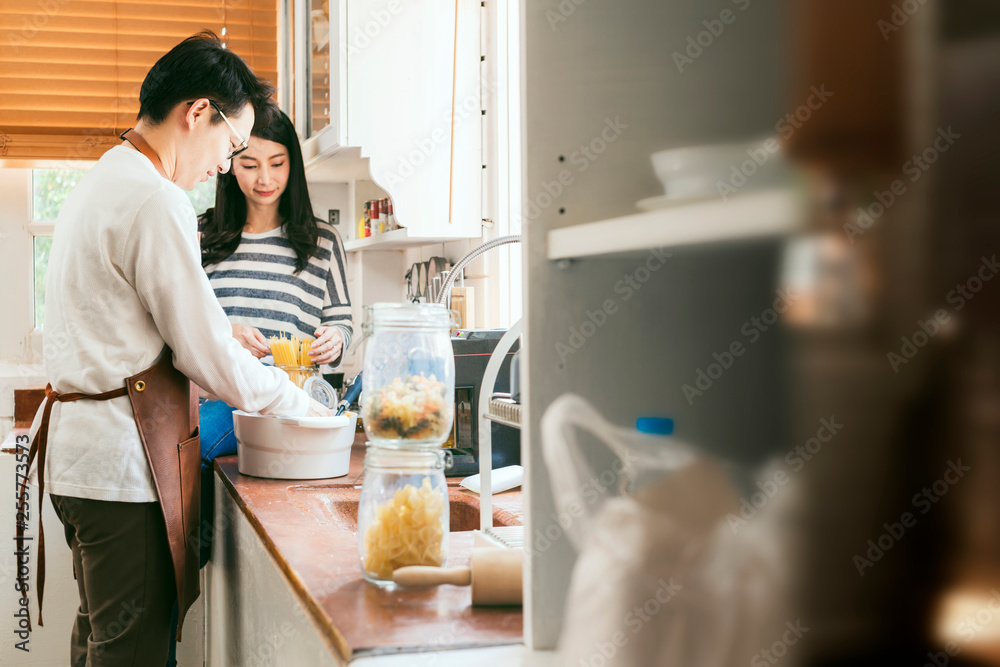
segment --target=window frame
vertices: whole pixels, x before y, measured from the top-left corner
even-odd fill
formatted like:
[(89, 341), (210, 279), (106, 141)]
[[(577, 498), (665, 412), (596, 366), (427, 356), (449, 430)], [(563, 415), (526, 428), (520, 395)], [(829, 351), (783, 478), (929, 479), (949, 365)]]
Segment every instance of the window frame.
[(28, 336), (32, 351), (39, 350), (38, 358), (31, 361), (43, 362), (43, 329), (37, 329), (35, 325), (36, 315), (34, 309), (36, 291), (34, 264), (35, 259), (34, 248), (35, 237), (54, 237), (55, 220), (48, 220), (36, 221), (34, 217), (34, 181), (35, 171), (44, 169), (79, 170), (87, 171), (95, 165), (96, 161), (37, 161), (30, 167), (24, 169), (27, 173), (27, 200), (26, 205), (27, 221), (26, 230), (29, 237), (30, 265), (29, 284), (30, 306), (28, 315), (30, 326)]

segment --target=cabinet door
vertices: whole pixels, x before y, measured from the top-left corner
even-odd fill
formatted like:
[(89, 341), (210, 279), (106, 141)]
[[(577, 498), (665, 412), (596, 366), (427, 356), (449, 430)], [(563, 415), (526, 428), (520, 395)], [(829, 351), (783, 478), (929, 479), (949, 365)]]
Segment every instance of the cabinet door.
[(370, 158), (371, 179), (392, 196), (398, 222), (409, 230), (410, 237), (474, 237), (480, 235), (482, 186), (481, 9), (480, 0), (352, 0), (347, 7), (346, 51), (348, 76), (347, 145), (361, 147), (362, 156)]

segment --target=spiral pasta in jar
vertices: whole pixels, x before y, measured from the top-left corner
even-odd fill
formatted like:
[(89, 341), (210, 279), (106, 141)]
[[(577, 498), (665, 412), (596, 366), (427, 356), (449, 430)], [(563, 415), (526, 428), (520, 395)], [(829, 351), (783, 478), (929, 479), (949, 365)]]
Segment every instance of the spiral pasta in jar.
[(454, 419), (454, 360), (450, 332), (452, 322), (450, 311), (437, 304), (409, 304), (379, 303), (367, 309), (371, 320), (365, 326), (369, 336), (364, 361), (364, 394), (362, 400), (362, 417), (366, 432), (372, 443), (382, 446), (409, 449), (419, 448), (432, 449), (439, 447), (448, 439)]
[(412, 565), (443, 566), (446, 561), (449, 526), (449, 506), (447, 486), (444, 474), (444, 451), (407, 451), (370, 445), (366, 454), (364, 478), (358, 514), (358, 547), (362, 570), (366, 580), (381, 586), (391, 585), (393, 573), (398, 568)]

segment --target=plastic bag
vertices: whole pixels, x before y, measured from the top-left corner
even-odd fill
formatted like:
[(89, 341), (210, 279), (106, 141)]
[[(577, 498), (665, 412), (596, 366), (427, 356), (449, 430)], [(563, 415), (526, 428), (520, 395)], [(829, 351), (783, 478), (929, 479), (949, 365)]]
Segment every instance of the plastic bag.
[[(568, 666), (610, 666), (719, 667), (751, 663), (753, 657), (781, 637), (786, 622), (787, 582), (786, 544), (780, 516), (790, 499), (777, 499), (748, 521), (732, 521), (740, 515), (740, 497), (730, 468), (671, 437), (646, 435), (610, 424), (584, 399), (568, 393), (553, 403), (542, 418), (543, 450), (558, 511), (577, 517), (566, 530), (578, 553), (568, 595), (560, 647), (561, 663)], [(595, 500), (591, 480), (599, 478), (582, 454), (577, 430), (590, 431), (619, 457), (615, 467), (626, 486), (618, 497), (605, 491)]]

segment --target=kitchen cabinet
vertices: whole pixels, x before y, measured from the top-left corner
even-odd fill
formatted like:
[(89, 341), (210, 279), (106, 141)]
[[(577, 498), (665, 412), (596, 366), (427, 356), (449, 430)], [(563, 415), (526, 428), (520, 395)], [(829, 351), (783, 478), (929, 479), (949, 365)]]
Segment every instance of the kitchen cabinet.
[[(901, 324), (912, 331), (919, 312), (908, 309), (921, 279), (903, 253), (917, 247), (926, 223), (926, 179), (883, 217), (866, 242), (878, 235), (889, 258), (873, 269), (874, 281), (893, 276), (892, 299), (849, 333), (792, 323), (771, 310), (787, 277), (790, 240), (813, 242), (822, 234), (846, 258), (860, 255), (841, 229), (872, 189), (843, 190), (844, 173), (867, 185), (871, 170), (901, 165), (900, 147), (921, 148), (934, 132), (913, 63), (928, 56), (930, 8), (913, 20), (911, 33), (883, 41), (875, 25), (891, 3), (837, 3), (846, 14), (832, 24), (830, 3), (772, 3), (627, 0), (584, 4), (542, 0), (523, 7), (523, 145), (525, 306), (522, 361), (522, 461), (525, 468), (525, 642), (531, 649), (555, 648), (567, 613), (566, 599), (577, 556), (554, 503), (539, 425), (549, 404), (568, 391), (584, 397), (613, 422), (630, 428), (641, 415), (674, 418), (677, 437), (708, 455), (754, 470), (814, 436), (820, 414), (857, 425), (796, 481), (802, 485), (804, 551), (793, 560), (801, 573), (792, 611), (815, 622), (807, 651), (829, 655), (870, 635), (895, 636), (884, 620), (893, 617), (891, 567), (861, 578), (845, 564), (885, 514), (881, 494), (901, 466), (891, 447), (910, 438), (900, 431), (902, 397), (915, 389), (918, 375), (887, 378), (885, 351), (897, 344)], [(801, 123), (784, 146), (787, 154), (810, 163), (790, 188), (669, 201), (663, 208), (642, 213), (636, 203), (664, 192), (650, 161), (651, 154), (664, 149), (753, 141), (775, 134), (783, 119), (805, 107), (810, 87), (838, 83), (829, 106), (804, 108), (815, 123)], [(581, 455), (601, 477), (612, 466), (608, 453), (596, 448)], [(856, 59), (854, 34), (862, 24), (872, 29)], [(755, 326), (769, 311), (775, 326)], [(837, 277), (837, 290), (852, 280)]]
[[(749, 315), (746, 304), (770, 304), (781, 256), (780, 243), (802, 225), (794, 193), (779, 190), (741, 193), (724, 201), (716, 197), (642, 213), (635, 203), (664, 192), (650, 161), (651, 154), (663, 149), (751, 140), (766, 135), (783, 113), (782, 85), (787, 68), (780, 49), (780, 3), (755, 3), (743, 13), (734, 2), (735, 21), (698, 59), (679, 70), (673, 54), (717, 16), (696, 0), (656, 4), (639, 0), (575, 6), (550, 0), (525, 5), (522, 24), (524, 125), (523, 177), (526, 212), (532, 222), (524, 226), (525, 306), (522, 369), (522, 460), (526, 470), (526, 594), (525, 641), (531, 649), (553, 648), (559, 639), (575, 552), (560, 525), (543, 456), (540, 422), (547, 407), (566, 391), (581, 395), (619, 425), (632, 426), (638, 416), (673, 417), (684, 440), (734, 459), (752, 460), (774, 449), (783, 426), (783, 379), (769, 369), (781, 367), (781, 334), (761, 338), (699, 402), (689, 405), (680, 389), (715, 352), (726, 350)], [(595, 450), (587, 463), (597, 472), (608, 470), (612, 463)], [(743, 394), (746, 386), (758, 387), (754, 395)]]
[[(280, 480), (239, 475), (236, 456), (221, 457), (215, 462), (214, 493), (216, 512), (213, 528), (213, 551), (203, 591), (208, 622), (206, 665), (250, 665), (263, 663), (296, 666), (342, 665), (379, 656), (409, 654), (409, 665), (416, 661), (416, 651), (521, 645), (522, 611), (519, 607), (472, 607), (469, 587), (381, 590), (363, 580), (358, 551), (357, 515), (366, 437), (357, 433), (347, 476), (321, 480)], [(467, 565), (473, 545), (473, 528), (478, 525), (479, 497), (459, 486), (457, 477), (448, 482), (451, 513), (448, 552), (449, 566)], [(492, 512), (496, 525), (521, 525), (521, 494), (515, 490), (496, 499)]]
[[(364, 249), (393, 249), (482, 236), (483, 166), (482, 5), (476, 0), (443, 3), (430, 0), (360, 0), (305, 4), (296, 16), (295, 80), (311, 83), (295, 90), (295, 120), (307, 129), (303, 150), (310, 182), (349, 181), (359, 163), (372, 181), (393, 199), (395, 217), (403, 230), (391, 237), (366, 239)], [(321, 41), (327, 23), (329, 40)]]

